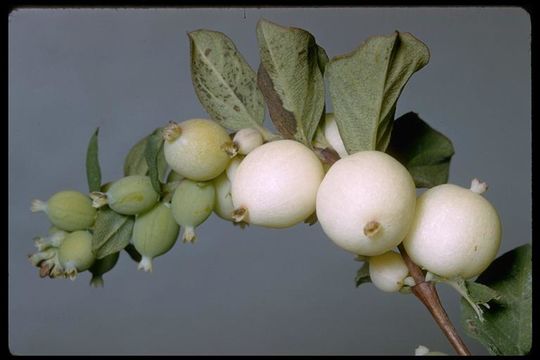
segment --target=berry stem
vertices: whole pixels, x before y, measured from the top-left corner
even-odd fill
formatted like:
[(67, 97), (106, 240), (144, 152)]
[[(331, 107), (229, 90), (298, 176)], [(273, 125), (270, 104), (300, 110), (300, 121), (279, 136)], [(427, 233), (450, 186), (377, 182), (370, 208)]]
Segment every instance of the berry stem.
[(398, 247), (411, 275), (414, 279), (416, 285), (411, 288), (414, 295), (424, 304), (451, 344), (458, 355), (467, 356), (472, 355), (454, 327), (440, 301), (437, 291), (433, 282), (426, 282), (422, 271), (410, 258), (406, 252), (402, 244), (401, 243)]

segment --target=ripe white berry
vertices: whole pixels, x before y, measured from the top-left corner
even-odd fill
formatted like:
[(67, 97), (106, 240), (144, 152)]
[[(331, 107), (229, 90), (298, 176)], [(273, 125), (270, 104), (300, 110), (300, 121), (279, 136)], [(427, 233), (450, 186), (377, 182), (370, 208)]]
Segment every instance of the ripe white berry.
[(261, 134), (258, 130), (251, 128), (245, 128), (240, 130), (235, 134), (233, 138), (233, 142), (237, 148), (238, 154), (242, 155), (246, 155), (257, 147), (263, 144), (263, 138)]
[(437, 275), (448, 278), (457, 277), (470, 278), (480, 274), (495, 258), (499, 248), (501, 239), (501, 226), (499, 217), (495, 208), (480, 194), (487, 188), (476, 180), (469, 189), (451, 184), (445, 184), (434, 187), (426, 191), (418, 198), (415, 218), (410, 231), (403, 243), (406, 250), (413, 261), (422, 267)]
[(401, 255), (393, 251), (390, 251), (383, 254), (369, 258), (369, 272), (372, 283), (379, 289), (386, 292), (395, 292), (400, 290), (404, 285), (403, 281), (408, 275), (409, 271)]
[(348, 156), (337, 161), (329, 170), (319, 188), (317, 196), (317, 217), (326, 235), (337, 245), (346, 250), (359, 255), (370, 256), (380, 255), (398, 245), (403, 239), (407, 233), (413, 220), (416, 197), (415, 184), (410, 174), (405, 167), (392, 157), (380, 151), (362, 151)]
[(324, 175), (322, 164), (315, 154), (303, 144), (293, 140), (279, 140), (270, 142), (258, 147), (247, 155), (239, 165), (233, 177), (231, 193), (235, 210), (233, 218), (237, 221), (274, 228), (282, 228), (292, 226), (304, 220), (314, 212), (317, 190)]
[(236, 171), (238, 167), (244, 158), (244, 156), (240, 155), (236, 155), (232, 160), (228, 166), (226, 170), (226, 174), (230, 182), (231, 181), (232, 182), (236, 173)]
[(332, 149), (336, 151), (341, 158), (346, 157), (348, 154), (345, 148), (345, 146), (339, 133), (339, 131), (335, 117), (333, 113), (327, 113), (324, 120), (323, 127), (323, 132), (325, 137)]

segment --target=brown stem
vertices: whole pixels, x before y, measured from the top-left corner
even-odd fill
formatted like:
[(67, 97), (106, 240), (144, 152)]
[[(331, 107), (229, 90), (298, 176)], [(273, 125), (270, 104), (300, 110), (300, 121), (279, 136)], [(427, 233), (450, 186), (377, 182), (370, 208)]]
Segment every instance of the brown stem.
[(402, 244), (401, 243), (398, 247), (411, 275), (414, 280), (416, 285), (411, 288), (414, 295), (424, 304), (451, 344), (458, 355), (467, 356), (471, 354), (467, 347), (462, 340), (450, 320), (440, 301), (439, 297), (434, 284), (431, 282), (426, 282), (425, 277), (422, 271), (410, 258), (406, 252)]

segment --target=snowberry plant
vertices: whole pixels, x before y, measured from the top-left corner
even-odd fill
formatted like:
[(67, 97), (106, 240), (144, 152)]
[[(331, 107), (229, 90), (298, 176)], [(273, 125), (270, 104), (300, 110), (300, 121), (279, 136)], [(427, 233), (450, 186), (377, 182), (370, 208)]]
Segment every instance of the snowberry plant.
[[(164, 122), (128, 150), (123, 166), (124, 177), (103, 184), (98, 157), (98, 129), (90, 138), (86, 160), (88, 192), (65, 190), (52, 195), (47, 202), (35, 200), (30, 209), (45, 212), (52, 225), (48, 235), (35, 238), (36, 252), (28, 257), (43, 277), (75, 279), (87, 270), (93, 286), (103, 286), (103, 275), (114, 268), (121, 252), (126, 252), (145, 271), (159, 271), (159, 257), (174, 250), (180, 232), (184, 243), (197, 244), (195, 228), (203, 225), (213, 212), (233, 225), (282, 228), (319, 222), (323, 233), (340, 250), (347, 251), (354, 260), (363, 262), (355, 276), (356, 287), (369, 282), (385, 296), (397, 296), (390, 293), (413, 294), (425, 305), (458, 354), (471, 354), (441, 305), (436, 289), (437, 283), (450, 285), (462, 298), (462, 323), (466, 332), (484, 344), (494, 354), (527, 354), (531, 347), (531, 247), (527, 244), (496, 258), (500, 247), (503, 221), (485, 194), (488, 185), (470, 174), (472, 184), (448, 184), (450, 162), (455, 150), (450, 140), (412, 112), (397, 116), (397, 100), (411, 76), (427, 64), (430, 56), (427, 46), (409, 33), (396, 32), (382, 36), (372, 36), (352, 52), (330, 58), (308, 30), (278, 25), (262, 19), (255, 28), (261, 60), (256, 71), (246, 62), (230, 38), (219, 32), (201, 29), (189, 33), (191, 72), (195, 92), (208, 117)], [(277, 134), (264, 127), (265, 105)], [(418, 354), (435, 353), (420, 345)], [(417, 196), (417, 189), (427, 190)]]

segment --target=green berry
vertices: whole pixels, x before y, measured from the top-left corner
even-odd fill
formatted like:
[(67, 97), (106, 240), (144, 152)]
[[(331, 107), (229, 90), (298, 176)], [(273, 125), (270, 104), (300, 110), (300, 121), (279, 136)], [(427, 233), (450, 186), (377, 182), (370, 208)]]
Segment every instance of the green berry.
[(118, 213), (126, 215), (135, 215), (146, 211), (150, 209), (155, 205), (159, 198), (159, 194), (153, 188), (150, 178), (146, 176), (134, 175), (127, 176), (118, 180), (112, 184), (106, 193), (98, 192), (94, 192), (90, 195), (94, 199), (93, 206), (98, 207), (108, 204), (110, 208)]
[(132, 242), (137, 251), (143, 256), (137, 268), (146, 271), (152, 271), (152, 259), (169, 251), (173, 246), (176, 241), (179, 231), (179, 227), (172, 214), (169, 204), (160, 203), (151, 210), (145, 213), (138, 215), (134, 225), (132, 237)]
[(114, 253), (110, 254), (101, 259), (96, 259), (92, 266), (89, 269), (92, 275), (90, 283), (91, 287), (103, 287), (104, 282), (103, 278), (103, 274), (109, 272), (116, 264), (118, 260), (119, 256), (119, 251)]
[(194, 242), (196, 239), (195, 228), (207, 219), (211, 214), (214, 207), (215, 197), (215, 188), (211, 182), (196, 182), (185, 178), (177, 187), (171, 201), (171, 205), (172, 213), (177, 223), (184, 227), (183, 242)]
[(233, 144), (226, 130), (215, 121), (206, 119), (189, 119), (178, 124), (174, 123), (169, 124), (165, 129), (163, 133), (164, 140), (164, 153), (167, 164), (176, 172), (183, 177), (197, 181), (205, 181), (210, 180), (218, 176), (225, 170), (231, 159), (227, 151)]
[(92, 202), (88, 196), (77, 191), (68, 190), (55, 193), (46, 203), (37, 199), (32, 201), (31, 212), (44, 211), (53, 225), (62, 230), (69, 231), (85, 230), (91, 227), (94, 223), (96, 215), (96, 209), (92, 207)]
[(70, 277), (73, 281), (78, 273), (87, 270), (91, 267), (95, 260), (94, 254), (92, 250), (92, 234), (87, 231), (75, 231), (64, 238), (63, 242), (59, 248), (58, 256), (61, 264), (65, 270), (65, 275)]
[(229, 221), (233, 221), (232, 215), (234, 208), (232, 201), (231, 190), (231, 183), (228, 178), (226, 172), (223, 172), (220, 176), (213, 180), (213, 184), (215, 188), (215, 197), (214, 212), (220, 217), (224, 219)]

